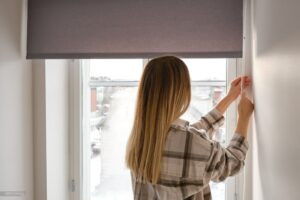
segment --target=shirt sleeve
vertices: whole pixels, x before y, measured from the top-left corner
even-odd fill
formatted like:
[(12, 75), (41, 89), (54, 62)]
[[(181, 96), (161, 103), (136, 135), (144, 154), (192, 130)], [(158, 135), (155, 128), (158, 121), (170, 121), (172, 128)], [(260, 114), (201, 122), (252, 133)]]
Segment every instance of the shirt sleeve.
[(208, 113), (206, 115), (202, 116), (200, 120), (193, 124), (191, 124), (191, 126), (199, 130), (203, 129), (204, 130), (205, 130), (207, 135), (211, 140), (215, 131), (219, 129), (224, 123), (224, 116), (215, 108)]
[(235, 133), (229, 144), (227, 148), (223, 148), (218, 142), (212, 142), (212, 146), (211, 153), (206, 170), (206, 178), (215, 182), (220, 182), (224, 180), (228, 177), (236, 174), (243, 168), (246, 155), (247, 151), (249, 147), (248, 143), (245, 137), (244, 137), (239, 134)]

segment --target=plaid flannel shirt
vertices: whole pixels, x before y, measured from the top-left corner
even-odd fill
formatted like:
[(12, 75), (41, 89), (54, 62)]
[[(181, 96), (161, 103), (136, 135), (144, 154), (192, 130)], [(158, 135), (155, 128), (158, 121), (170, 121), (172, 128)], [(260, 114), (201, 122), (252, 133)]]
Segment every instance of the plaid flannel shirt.
[(197, 122), (190, 125), (187, 121), (180, 119), (176, 120), (172, 125), (168, 135), (163, 154), (160, 179), (157, 184), (152, 184), (148, 182), (144, 183), (138, 182), (132, 175), (132, 181), (134, 196), (134, 200), (180, 200), (184, 199), (201, 200), (212, 200), (209, 183), (210, 181), (219, 182), (225, 180), (228, 176), (232, 176), (236, 174), (242, 169), (248, 148), (248, 143), (246, 139), (237, 133), (235, 133), (226, 149), (217, 142), (212, 140), (213, 133), (224, 123), (224, 117), (218, 110), (214, 109), (204, 116)]

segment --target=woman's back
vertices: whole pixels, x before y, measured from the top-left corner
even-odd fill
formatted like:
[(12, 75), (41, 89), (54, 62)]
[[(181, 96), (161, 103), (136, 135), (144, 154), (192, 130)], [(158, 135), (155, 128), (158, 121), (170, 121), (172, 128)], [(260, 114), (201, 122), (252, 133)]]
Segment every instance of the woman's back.
[(153, 59), (146, 65), (140, 82), (135, 116), (132, 131), (127, 144), (126, 163), (132, 174), (132, 179), (134, 194), (134, 199), (139, 200), (158, 199), (165, 200), (193, 199), (198, 200), (211, 199), (209, 184), (210, 180), (218, 182), (222, 181), (240, 171), (243, 166), (248, 146), (246, 139), (248, 123), (253, 109), (253, 105), (243, 94), (239, 105), (239, 117), (236, 132), (227, 148), (223, 148), (219, 143), (211, 140), (214, 132), (223, 124), (224, 119), (223, 115), (228, 107), (241, 93), (241, 89), (242, 81), (245, 86), (250, 85), (250, 80), (245, 77), (240, 77), (232, 81), (228, 94), (219, 102), (213, 110), (203, 117), (197, 122), (191, 125), (186, 121), (178, 119), (188, 109), (191, 98), (191, 90), (190, 79), (188, 69), (183, 61), (173, 56), (165, 56)]
[(215, 109), (194, 124), (190, 125), (187, 121), (179, 119), (173, 122), (166, 141), (162, 159), (160, 178), (157, 184), (152, 184), (147, 181), (143, 183), (136, 180), (134, 176), (132, 178), (133, 182), (134, 198), (139, 200), (162, 199), (166, 199), (179, 200), (183, 199), (206, 200), (211, 199), (211, 196), (209, 184), (210, 180), (218, 181), (222, 181), (227, 177), (236, 174), (243, 167), (248, 145), (244, 137), (237, 134), (232, 139), (230, 144), (227, 149), (222, 148), (219, 143), (210, 140), (210, 135), (222, 125), (224, 121), (224, 117)]

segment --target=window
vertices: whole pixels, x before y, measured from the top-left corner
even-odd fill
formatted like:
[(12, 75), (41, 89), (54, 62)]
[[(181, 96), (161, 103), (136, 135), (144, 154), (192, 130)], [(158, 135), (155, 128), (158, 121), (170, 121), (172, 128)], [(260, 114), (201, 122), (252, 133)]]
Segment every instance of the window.
[[(81, 111), (79, 115), (82, 121), (81, 132), (74, 137), (80, 149), (76, 151), (79, 152), (80, 158), (73, 157), (80, 166), (75, 167), (73, 173), (78, 174), (74, 179), (78, 178), (81, 199), (93, 200), (100, 199), (105, 200), (118, 199), (131, 200), (132, 196), (131, 181), (129, 171), (125, 166), (125, 162), (124, 158), (127, 139), (129, 135), (133, 120), (136, 94), (139, 79), (147, 60), (139, 59), (94, 59), (90, 60), (83, 60), (80, 62), (81, 75), (79, 74), (82, 84), (79, 95), (82, 99), (81, 103)], [(189, 68), (192, 84), (192, 100), (189, 109), (181, 118), (194, 122), (209, 111), (226, 93), (228, 82), (236, 76), (237, 59), (183, 59)], [(236, 179), (231, 179), (222, 183), (211, 183), (212, 194), (214, 200), (232, 200), (236, 194)], [(218, 140), (222, 145), (226, 145), (233, 132), (233, 128), (235, 124), (235, 106), (232, 106), (227, 113), (225, 126), (220, 129), (215, 135), (215, 140)]]

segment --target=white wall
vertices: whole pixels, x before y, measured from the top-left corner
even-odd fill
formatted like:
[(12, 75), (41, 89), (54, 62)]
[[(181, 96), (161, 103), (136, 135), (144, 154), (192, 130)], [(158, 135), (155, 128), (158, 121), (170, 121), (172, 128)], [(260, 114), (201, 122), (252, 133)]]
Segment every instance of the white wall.
[[(25, 191), (25, 196), (17, 199), (33, 200), (33, 143), (32, 96), (32, 71), (31, 62), (25, 60), (26, 32), (26, 2), (22, 0), (1, 0), (0, 3), (0, 191), (16, 191), (18, 192)], [(0, 199), (8, 199), (8, 197), (3, 197), (4, 193), (0, 193)]]
[[(67, 61), (59, 60), (54, 60), (48, 61), (40, 60), (33, 62), (25, 59), (26, 49), (26, 28), (27, 4), (26, 0), (1, 0), (0, 3), (0, 200), (18, 199), (19, 200), (55, 200), (64, 200), (68, 199), (68, 85), (68, 65)], [(14, 195), (17, 197), (9, 196), (6, 195)]]
[(253, 55), (252, 66), (255, 107), (255, 117), (254, 132), (252, 144), (253, 156), (253, 191), (252, 195), (254, 200), (281, 200), (283, 199), (296, 200), (300, 199), (300, 147), (299, 143), (300, 139), (300, 61), (300, 0), (252, 0), (252, 19)]

